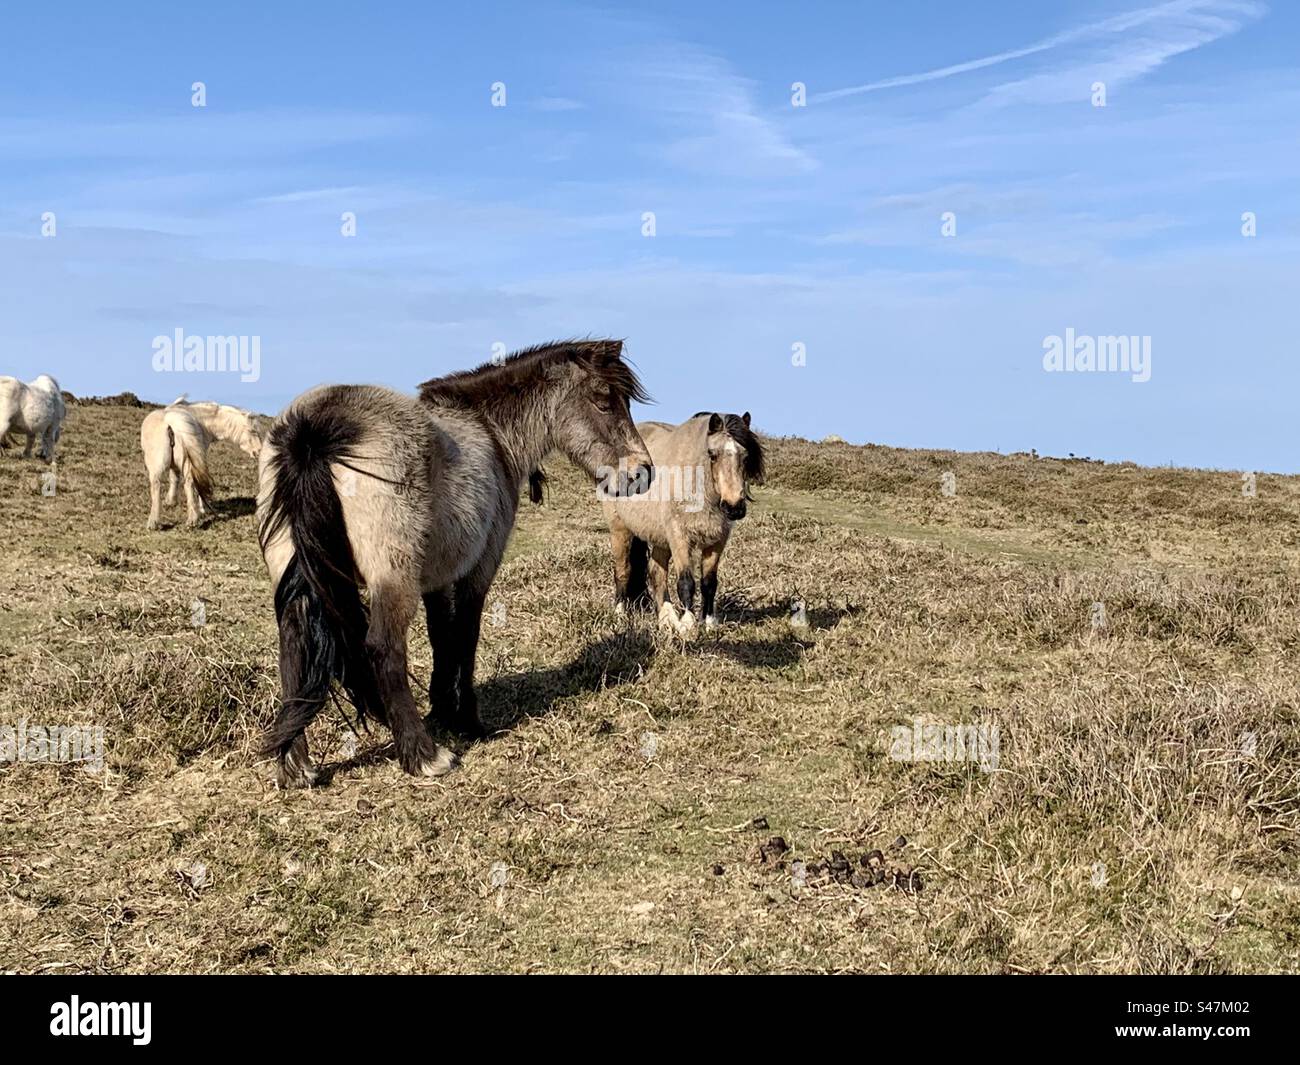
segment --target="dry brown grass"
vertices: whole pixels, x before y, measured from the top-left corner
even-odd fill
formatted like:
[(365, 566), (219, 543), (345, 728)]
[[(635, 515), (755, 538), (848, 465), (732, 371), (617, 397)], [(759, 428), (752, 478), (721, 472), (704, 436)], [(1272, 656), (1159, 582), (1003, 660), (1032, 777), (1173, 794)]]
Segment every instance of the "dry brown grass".
[[(0, 968), (25, 971), (1296, 971), (1299, 965), (1297, 665), (1300, 478), (1261, 475), (1253, 502), (1235, 474), (772, 440), (771, 478), (723, 562), (722, 629), (682, 647), (641, 620), (620, 624), (607, 608), (608, 558), (598, 508), (576, 473), (555, 462), (549, 506), (525, 511), (493, 596), (505, 605), (505, 624), (486, 627), (479, 674), (485, 709), (513, 727), (467, 752), (463, 769), (433, 787), (415, 786), (386, 754), (386, 734), (363, 735), (352, 758), (344, 716), (329, 713), (312, 729), (313, 750), (336, 770), (324, 788), (279, 794), (250, 752), (275, 703), (275, 629), (251, 520), (252, 466), (221, 445), (213, 464), (224, 513), (206, 530), (145, 533), (146, 491), (136, 438), (141, 410), (76, 405), (66, 428), (56, 496), (40, 496), (38, 464), (0, 456), (0, 723), (104, 723), (109, 743), (106, 771), (32, 764), (0, 768)], [(871, 850), (905, 835), (901, 857), (920, 871), (921, 892), (792, 878), (789, 864), (757, 861), (757, 844), (781, 834), (798, 860)], [(913, 719), (999, 726), (999, 768), (889, 760), (889, 728)], [(428, 642), (413, 632), (417, 675), (428, 675)], [(189, 625), (193, 599), (207, 601), (207, 625)], [(1092, 631), (1093, 602), (1105, 603), (1109, 629)], [(957, 474), (957, 498), (939, 494), (944, 469)], [(806, 629), (788, 621), (794, 599), (807, 605)]]

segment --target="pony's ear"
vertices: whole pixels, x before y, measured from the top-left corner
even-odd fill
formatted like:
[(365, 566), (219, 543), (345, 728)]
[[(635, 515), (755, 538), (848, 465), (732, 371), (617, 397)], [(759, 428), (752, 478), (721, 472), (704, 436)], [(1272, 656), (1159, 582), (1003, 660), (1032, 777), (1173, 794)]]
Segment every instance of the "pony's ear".
[(721, 415), (715, 412), (710, 415), (708, 427), (709, 434), (717, 433), (721, 431), (724, 425), (724, 421)]
[(746, 428), (749, 428), (751, 423), (751, 417), (750, 412), (747, 411), (742, 414), (742, 420)]

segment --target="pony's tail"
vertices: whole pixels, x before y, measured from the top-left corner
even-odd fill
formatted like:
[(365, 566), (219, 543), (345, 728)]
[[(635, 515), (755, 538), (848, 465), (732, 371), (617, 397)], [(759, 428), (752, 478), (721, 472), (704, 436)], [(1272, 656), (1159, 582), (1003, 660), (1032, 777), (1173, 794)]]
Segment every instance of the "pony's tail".
[(386, 720), (375, 672), (365, 645), (369, 617), (361, 593), (356, 566), (330, 464), (346, 461), (359, 435), (358, 428), (340, 413), (291, 411), (270, 431), (272, 488), (259, 532), (263, 549), (279, 531), (287, 529), (295, 552), (275, 591), (275, 607), (280, 634), (280, 667), (283, 699), (281, 712), (265, 738), (263, 753), (284, 753), (324, 705), (333, 680), (339, 681), (362, 719)]
[(629, 546), (628, 566), (627, 601), (631, 604), (640, 604), (648, 601), (647, 577), (649, 548), (647, 542), (639, 538), (633, 537)]
[(178, 462), (182, 476), (188, 474), (192, 478), (195, 488), (205, 505), (212, 505), (213, 487), (207, 462), (205, 442), (202, 437), (202, 431), (190, 416), (169, 416), (164, 419), (172, 442), (173, 455), (178, 444), (182, 461)]

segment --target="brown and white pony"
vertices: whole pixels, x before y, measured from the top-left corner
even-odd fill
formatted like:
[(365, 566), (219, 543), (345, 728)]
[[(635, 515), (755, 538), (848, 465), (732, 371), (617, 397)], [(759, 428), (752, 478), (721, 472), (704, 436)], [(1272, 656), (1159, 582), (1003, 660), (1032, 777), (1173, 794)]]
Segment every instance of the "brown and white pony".
[[(258, 509), (262, 550), (272, 579), (280, 638), (281, 709), (265, 740), (266, 753), (276, 755), (281, 786), (308, 786), (315, 778), (304, 733), (338, 680), (362, 716), (388, 723), (402, 768), (413, 775), (438, 776), (455, 767), (456, 755), (434, 743), (429, 727), (439, 722), (465, 734), (483, 734), (472, 681), (483, 606), (515, 519), (522, 483), (551, 449), (558, 449), (594, 478), (613, 468), (635, 468), (639, 483), (650, 483), (650, 457), (631, 419), (629, 402), (647, 399), (632, 369), (623, 360), (620, 340), (563, 341), (528, 349), (495, 364), (425, 382), (417, 398), (376, 386), (321, 386), (298, 397), (275, 421), (262, 454)], [(407, 631), (422, 600), (434, 655), (428, 720), (422, 720), (408, 682)]]
[[(654, 421), (637, 424), (654, 462), (654, 482), (645, 494), (606, 500), (602, 505), (610, 526), (614, 561), (616, 607), (621, 610), (644, 601), (647, 585), (661, 624), (686, 636), (695, 626), (696, 569), (700, 570), (701, 611), (707, 628), (716, 626), (715, 605), (720, 560), (735, 522), (746, 517), (750, 483), (762, 483), (765, 459), (762, 445), (750, 428), (750, 415), (701, 412), (679, 426)], [(677, 573), (676, 589), (683, 613), (679, 616), (668, 595), (669, 564)]]
[(251, 457), (257, 459), (262, 443), (253, 414), (240, 408), (211, 402), (188, 403), (182, 396), (167, 407), (152, 411), (146, 416), (141, 427), (141, 446), (149, 478), (150, 510), (146, 525), (150, 530), (159, 528), (164, 482), (167, 486), (166, 502), (170, 506), (175, 504), (178, 481), (184, 484), (188, 526), (196, 526), (209, 511), (212, 500), (212, 486), (207, 464), (207, 450), (215, 440), (230, 440)]

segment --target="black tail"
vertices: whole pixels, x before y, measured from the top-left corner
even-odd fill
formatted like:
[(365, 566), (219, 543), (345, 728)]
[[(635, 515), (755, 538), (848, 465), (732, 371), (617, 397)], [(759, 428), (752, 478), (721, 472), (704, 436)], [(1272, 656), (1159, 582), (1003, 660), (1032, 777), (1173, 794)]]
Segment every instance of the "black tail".
[(288, 529), (295, 552), (275, 591), (275, 607), (280, 633), (281, 712), (265, 738), (264, 753), (282, 753), (308, 725), (328, 698), (331, 682), (338, 679), (363, 720), (367, 715), (383, 722), (384, 710), (374, 670), (365, 646), (369, 620), (330, 465), (347, 460), (359, 435), (358, 427), (337, 411), (319, 411), (307, 415), (293, 410), (271, 430), (273, 490), (258, 534), (264, 547), (281, 529)]
[(644, 605), (649, 603), (647, 584), (649, 546), (646, 541), (633, 536), (629, 549), (629, 560), (628, 581), (626, 594), (628, 603), (632, 605)]

